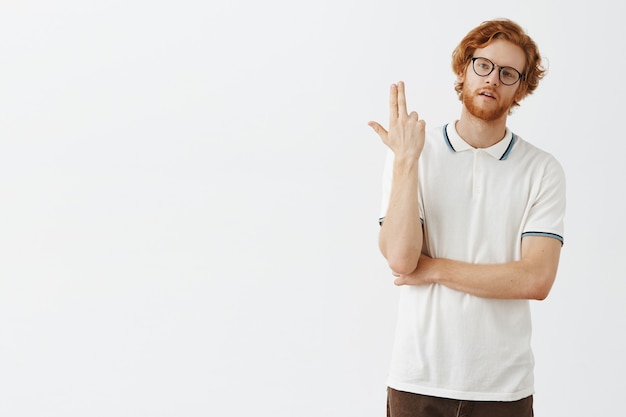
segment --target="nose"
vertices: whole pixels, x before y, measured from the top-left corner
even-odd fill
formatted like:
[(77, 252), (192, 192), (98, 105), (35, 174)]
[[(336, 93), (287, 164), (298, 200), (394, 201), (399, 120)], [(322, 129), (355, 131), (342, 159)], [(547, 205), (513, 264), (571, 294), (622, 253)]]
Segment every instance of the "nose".
[(500, 81), (500, 68), (497, 66), (495, 66), (490, 74), (486, 76), (486, 82), (492, 85), (497, 86), (499, 85)]

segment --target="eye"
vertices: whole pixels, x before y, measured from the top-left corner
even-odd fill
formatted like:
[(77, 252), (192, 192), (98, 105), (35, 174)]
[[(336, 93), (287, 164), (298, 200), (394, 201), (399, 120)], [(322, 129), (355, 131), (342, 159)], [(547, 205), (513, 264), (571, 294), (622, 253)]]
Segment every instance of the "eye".
[(487, 70), (491, 69), (491, 63), (485, 59), (481, 59), (483, 58), (476, 60), (476, 63), (479, 67), (480, 69)]
[(517, 78), (517, 73), (513, 68), (507, 67), (503, 67), (501, 72), (502, 78), (503, 76), (506, 80), (507, 79), (513, 80)]

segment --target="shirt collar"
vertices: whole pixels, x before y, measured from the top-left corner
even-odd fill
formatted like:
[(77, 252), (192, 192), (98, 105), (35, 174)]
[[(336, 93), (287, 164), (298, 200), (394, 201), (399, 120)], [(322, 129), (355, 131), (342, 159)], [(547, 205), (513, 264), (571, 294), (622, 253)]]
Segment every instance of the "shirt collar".
[[(508, 156), (517, 140), (516, 135), (511, 132), (507, 126), (503, 139), (490, 147), (481, 149), (496, 159), (501, 160), (505, 160)], [(444, 139), (451, 150), (455, 152), (461, 152), (466, 150), (475, 149), (461, 138), (455, 128), (455, 124), (446, 124), (443, 128)]]

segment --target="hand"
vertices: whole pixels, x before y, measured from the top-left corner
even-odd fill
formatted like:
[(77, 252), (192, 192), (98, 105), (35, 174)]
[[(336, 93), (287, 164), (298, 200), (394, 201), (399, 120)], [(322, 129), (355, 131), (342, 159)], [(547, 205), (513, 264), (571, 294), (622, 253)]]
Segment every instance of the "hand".
[(426, 255), (421, 254), (416, 270), (409, 274), (399, 274), (392, 272), (393, 276), (395, 277), (394, 284), (398, 286), (409, 285), (415, 286), (432, 284), (436, 282), (436, 260)]
[(422, 152), (425, 140), (425, 122), (419, 119), (418, 114), (413, 110), (409, 115), (407, 112), (404, 83), (401, 80), (397, 85), (393, 84), (390, 89), (390, 120), (389, 131), (386, 131), (379, 123), (372, 121), (367, 124), (373, 128), (383, 141), (394, 153), (396, 157), (405, 158), (409, 160), (417, 160)]

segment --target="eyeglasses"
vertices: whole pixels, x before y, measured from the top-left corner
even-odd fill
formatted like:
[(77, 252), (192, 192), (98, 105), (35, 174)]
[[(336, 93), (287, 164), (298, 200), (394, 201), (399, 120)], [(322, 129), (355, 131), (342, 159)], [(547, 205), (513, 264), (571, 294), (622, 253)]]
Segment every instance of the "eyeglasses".
[(487, 58), (479, 57), (471, 58), (474, 72), (479, 76), (484, 77), (492, 73), (495, 67), (498, 67), (499, 71), (499, 78), (502, 84), (509, 86), (514, 84), (521, 79), (525, 79), (526, 75), (521, 73), (513, 67), (507, 66), (500, 66), (495, 64)]

